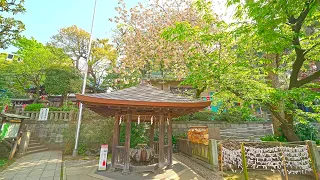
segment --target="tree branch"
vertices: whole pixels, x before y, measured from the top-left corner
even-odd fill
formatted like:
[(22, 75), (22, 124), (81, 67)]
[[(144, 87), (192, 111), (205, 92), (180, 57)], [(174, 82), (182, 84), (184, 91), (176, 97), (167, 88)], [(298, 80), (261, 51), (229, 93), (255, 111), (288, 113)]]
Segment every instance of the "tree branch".
[(303, 53), (303, 55), (305, 55), (311, 51), (313, 49), (319, 45), (320, 45), (320, 41), (319, 43), (317, 43)]
[(313, 81), (314, 80), (320, 77), (320, 71), (318, 71), (309, 76), (296, 82), (296, 83), (292, 85), (292, 89), (293, 87), (297, 88), (302, 86)]

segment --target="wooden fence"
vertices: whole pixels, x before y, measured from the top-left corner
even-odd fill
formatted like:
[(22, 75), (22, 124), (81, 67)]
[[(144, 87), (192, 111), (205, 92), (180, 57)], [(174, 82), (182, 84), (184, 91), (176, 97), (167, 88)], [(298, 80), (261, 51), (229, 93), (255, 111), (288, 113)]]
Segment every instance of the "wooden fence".
[(177, 143), (178, 149), (178, 151), (187, 155), (190, 156), (194, 157), (208, 163), (209, 161), (209, 145), (202, 144), (198, 143), (194, 143), (186, 139), (178, 139)]
[[(78, 116), (78, 113), (73, 111), (49, 111), (48, 116), (48, 121), (76, 121)], [(38, 120), (40, 112), (38, 111), (22, 111), (17, 113), (20, 115), (26, 116), (31, 118), (29, 119), (31, 120)]]
[(218, 163), (218, 156), (217, 141), (213, 140), (209, 140), (209, 145), (194, 143), (186, 139), (177, 139), (177, 144), (178, 152), (182, 153), (189, 157), (193, 160), (197, 162), (210, 169), (217, 169), (219, 164)]

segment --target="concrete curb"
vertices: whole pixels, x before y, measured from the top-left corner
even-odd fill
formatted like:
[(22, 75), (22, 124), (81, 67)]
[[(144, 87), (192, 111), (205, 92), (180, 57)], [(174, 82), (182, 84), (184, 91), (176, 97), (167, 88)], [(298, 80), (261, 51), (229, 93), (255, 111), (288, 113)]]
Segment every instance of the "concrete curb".
[(62, 173), (63, 171), (63, 180), (66, 180), (66, 170), (65, 161), (63, 161), (62, 165), (63, 169)]

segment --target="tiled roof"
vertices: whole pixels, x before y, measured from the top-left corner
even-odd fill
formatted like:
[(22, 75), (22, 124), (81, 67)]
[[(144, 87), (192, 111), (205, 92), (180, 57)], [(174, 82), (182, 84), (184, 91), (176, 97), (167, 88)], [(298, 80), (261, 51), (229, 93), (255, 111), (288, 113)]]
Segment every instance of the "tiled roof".
[(136, 86), (117, 91), (107, 93), (87, 94), (85, 96), (89, 97), (113, 100), (117, 100), (138, 101), (153, 102), (180, 103), (188, 103), (205, 102), (201, 100), (197, 100), (186, 97), (179, 96), (162, 90), (155, 87), (146, 83), (144, 83)]

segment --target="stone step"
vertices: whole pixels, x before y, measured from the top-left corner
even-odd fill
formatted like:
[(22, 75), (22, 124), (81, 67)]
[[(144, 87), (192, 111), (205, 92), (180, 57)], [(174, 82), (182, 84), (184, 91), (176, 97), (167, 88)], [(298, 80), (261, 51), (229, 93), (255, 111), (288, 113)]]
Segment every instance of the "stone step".
[(35, 146), (31, 146), (31, 148), (29, 145), (27, 151), (32, 151), (37, 149), (41, 149), (48, 148), (44, 145), (39, 145)]
[(38, 146), (41, 145), (39, 142), (35, 142), (31, 143), (29, 141), (28, 147)]
[(49, 148), (45, 147), (45, 148), (33, 150), (31, 151), (27, 151), (26, 154), (31, 154), (39, 152), (41, 152), (49, 150)]

